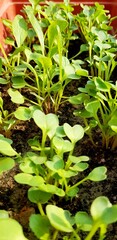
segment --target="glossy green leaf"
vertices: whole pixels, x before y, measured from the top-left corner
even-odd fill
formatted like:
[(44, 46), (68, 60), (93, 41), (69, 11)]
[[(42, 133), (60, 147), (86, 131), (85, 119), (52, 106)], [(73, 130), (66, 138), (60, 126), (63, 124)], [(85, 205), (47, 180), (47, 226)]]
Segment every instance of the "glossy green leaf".
[(18, 107), (14, 113), (14, 116), (18, 119), (24, 121), (29, 120), (32, 116), (32, 114), (30, 108), (21, 106), (19, 107)]
[(58, 117), (54, 114), (50, 114), (52, 113), (46, 115), (47, 129), (47, 134), (50, 139), (52, 139), (55, 134), (56, 130), (59, 125)]
[(62, 197), (66, 194), (65, 193), (62, 189), (59, 188), (54, 185), (50, 184), (42, 184), (37, 187), (41, 190), (41, 191), (46, 192), (57, 195), (58, 196)]
[(95, 82), (97, 89), (97, 90), (105, 92), (107, 92), (111, 89), (110, 88), (108, 85), (108, 83), (107, 83), (99, 77), (97, 77), (96, 79), (95, 77)]
[(67, 123), (66, 122), (63, 126), (65, 132), (67, 136), (71, 141), (74, 145), (78, 140), (79, 140), (83, 138), (84, 134), (84, 130), (82, 126), (80, 125), (76, 125), (72, 127)]
[(40, 43), (41, 47), (42, 54), (44, 55), (44, 48), (45, 50), (44, 43), (44, 37), (42, 29), (40, 23), (34, 15), (33, 11), (32, 10), (31, 6), (26, 6), (25, 9), (25, 11), (29, 19), (29, 20), (33, 27), (36, 33)]
[(0, 77), (0, 84), (8, 84), (9, 80), (5, 79)]
[(24, 172), (25, 173), (29, 173), (32, 174), (30, 173), (35, 173), (35, 169), (36, 171), (34, 163), (29, 160), (28, 158), (24, 158), (24, 160), (20, 165), (20, 170)]
[(35, 165), (39, 165), (45, 163), (47, 159), (47, 156), (39, 156), (41, 155), (34, 153), (36, 152), (27, 152), (27, 156)]
[(53, 137), (56, 131), (56, 127), (57, 128), (59, 123), (58, 121), (58, 117), (54, 114), (51, 113), (46, 115), (41, 111), (40, 110), (36, 110), (35, 112), (34, 110), (33, 117), (33, 118), (38, 127), (41, 128), (42, 131), (46, 132), (50, 139)]
[(107, 173), (107, 168), (103, 166), (99, 166), (101, 167), (97, 167), (92, 170), (87, 177), (87, 179), (91, 180), (92, 181), (101, 181), (107, 178), (106, 171)]
[(90, 208), (91, 214), (94, 220), (102, 219), (100, 218), (103, 216), (105, 215), (103, 215), (105, 210), (110, 207), (112, 206), (112, 205), (108, 199), (108, 198), (104, 196), (99, 196), (101, 197), (97, 197), (93, 202), (91, 206), (91, 210)]
[(115, 112), (112, 116), (109, 122), (108, 123), (108, 124), (115, 133), (117, 133), (117, 112)]
[(26, 184), (30, 186), (34, 186), (35, 187), (40, 185), (44, 183), (44, 181), (42, 177), (40, 176), (34, 176), (30, 174), (26, 173), (18, 173), (20, 174), (16, 174), (14, 177), (15, 181), (21, 184)]
[(31, 202), (36, 203), (40, 203), (44, 204), (48, 202), (49, 199), (51, 199), (52, 195), (51, 193), (39, 190), (37, 187), (31, 187), (28, 191), (28, 197)]
[(40, 110), (36, 110), (35, 112), (34, 110), (33, 117), (33, 118), (36, 124), (39, 128), (41, 128), (42, 131), (47, 131), (47, 130), (46, 115), (41, 111)]
[(89, 76), (87, 75), (89, 75), (87, 70), (80, 68), (78, 70), (77, 68), (76, 74), (80, 76), (87, 77)]
[(71, 169), (73, 171), (81, 172), (88, 168), (89, 165), (86, 163), (79, 162), (79, 163), (74, 164), (73, 166), (68, 169)]
[(63, 169), (64, 167), (64, 161), (62, 159), (58, 158), (57, 160), (57, 158), (53, 161), (48, 161), (46, 162), (46, 166), (53, 171), (57, 172), (59, 168), (60, 169)]
[(10, 142), (8, 142), (5, 140), (0, 139), (0, 153), (7, 156), (13, 156), (17, 155), (17, 152), (13, 149), (9, 143)]
[(79, 228), (84, 231), (90, 231), (92, 227), (93, 222), (91, 217), (85, 212), (80, 212), (82, 211), (78, 212), (77, 212), (75, 216), (75, 222), (78, 227)]
[(49, 236), (50, 225), (51, 226), (49, 221), (47, 217), (48, 216), (42, 216), (39, 214), (32, 214), (29, 221), (29, 225), (31, 229), (35, 235), (38, 239), (42, 239), (47, 240)]
[(12, 24), (13, 34), (16, 40), (16, 42), (19, 48), (22, 44), (23, 44), (27, 36), (27, 25), (25, 19), (20, 15), (16, 15), (14, 19)]
[(24, 98), (19, 91), (11, 88), (8, 89), (8, 94), (10, 95), (12, 102), (16, 103), (17, 104), (23, 104), (24, 102)]
[(3, 240), (29, 240), (24, 236), (23, 231), (21, 226), (16, 220), (8, 218), (6, 219), (0, 219), (0, 239)]
[(117, 222), (117, 205), (113, 205), (111, 206), (106, 208), (101, 217), (102, 222), (107, 225), (110, 224), (115, 223), (113, 222)]
[(7, 157), (0, 157), (0, 174), (5, 171), (12, 169), (15, 165), (15, 161), (11, 158)]
[(89, 157), (85, 156), (80, 156), (78, 157), (70, 155), (68, 159), (69, 160), (73, 163), (78, 163), (82, 162), (89, 161)]
[(73, 148), (74, 146), (70, 141), (66, 140), (63, 139), (58, 137), (54, 137), (53, 139), (53, 143), (55, 150), (58, 155), (61, 154), (65, 153), (66, 152), (70, 152)]
[(88, 102), (85, 107), (87, 111), (95, 115), (96, 115), (98, 110), (100, 106), (100, 102), (97, 100), (93, 100), (89, 102)]
[(26, 84), (26, 83), (23, 76), (14, 76), (13, 78), (12, 76), (12, 80), (11, 78), (13, 85), (12, 83), (13, 88), (18, 88), (18, 89), (20, 88), (24, 88)]
[(77, 187), (75, 187), (70, 189), (66, 192), (67, 196), (68, 196), (72, 198), (72, 197), (76, 197), (77, 193), (79, 192), (79, 188)]
[(58, 207), (53, 205), (47, 205), (46, 208), (47, 215), (52, 226), (56, 229), (60, 231), (67, 232), (71, 232), (73, 231), (72, 226), (69, 219), (68, 219), (66, 215), (66, 211), (61, 208)]

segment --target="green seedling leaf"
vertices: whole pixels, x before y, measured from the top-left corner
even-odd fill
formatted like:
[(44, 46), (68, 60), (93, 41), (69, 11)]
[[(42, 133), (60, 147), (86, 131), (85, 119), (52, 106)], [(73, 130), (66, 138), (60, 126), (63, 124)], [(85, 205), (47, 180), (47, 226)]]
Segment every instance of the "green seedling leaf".
[(24, 102), (24, 98), (19, 91), (11, 88), (8, 89), (8, 94), (10, 95), (12, 102), (16, 103), (17, 104), (23, 104)]
[(36, 165), (38, 165), (42, 164), (46, 162), (47, 158), (46, 156), (40, 156), (34, 152), (27, 152), (27, 157)]
[(42, 131), (46, 132), (50, 139), (52, 139), (56, 131), (56, 129), (58, 126), (59, 125), (58, 118), (55, 114), (51, 114), (51, 113), (46, 115), (41, 111), (40, 110), (36, 110), (35, 112), (34, 110), (33, 117), (33, 118), (38, 127), (41, 128)]
[(57, 158), (53, 161), (48, 161), (46, 162), (46, 166), (53, 171), (56, 172), (60, 169), (63, 169), (64, 167), (64, 161), (63, 160), (58, 158), (57, 160)]
[(29, 225), (31, 229), (34, 233), (37, 238), (40, 239), (46, 239), (44, 240), (48, 239), (50, 227), (51, 226), (49, 221), (47, 217), (48, 216), (42, 216), (38, 214), (32, 214), (30, 218)]
[(104, 224), (108, 225), (109, 224), (113, 224), (111, 223), (117, 222), (117, 205), (112, 205), (114, 206), (107, 207), (103, 213), (101, 219)]
[(16, 40), (17, 46), (20, 47), (24, 42), (27, 36), (27, 24), (24, 18), (20, 15), (16, 15), (16, 16), (13, 21), (12, 26), (13, 34)]
[(63, 139), (58, 137), (54, 137), (53, 140), (53, 144), (55, 148), (56, 153), (59, 155), (60, 153), (60, 155), (66, 152), (71, 152), (69, 151), (73, 150), (74, 145), (70, 142), (71, 141), (65, 140)]
[(44, 55), (44, 47), (45, 49), (44, 44), (44, 37), (43, 32), (41, 28), (40, 23), (34, 15), (32, 9), (32, 7), (30, 6), (26, 6), (25, 9), (25, 11), (30, 21), (30, 22), (32, 25), (36, 33), (40, 43), (41, 47), (42, 54)]
[(77, 163), (71, 167), (69, 169), (73, 171), (81, 172), (88, 168), (88, 164), (86, 163), (78, 162), (80, 163)]
[(35, 173), (35, 167), (34, 163), (29, 160), (30, 159), (25, 157), (24, 160), (25, 161), (20, 164), (20, 170), (24, 172), (25, 173), (31, 173), (29, 174)]
[(76, 125), (72, 127), (67, 123), (66, 122), (63, 126), (65, 132), (67, 137), (70, 139), (73, 144), (74, 144), (79, 140), (83, 138), (84, 134), (84, 130), (82, 126), (80, 125)]
[(88, 77), (89, 75), (87, 70), (80, 68), (76, 70), (76, 74), (79, 76)]
[(56, 185), (46, 184), (42, 184), (39, 186), (38, 187), (41, 191), (46, 192), (57, 195), (58, 196), (63, 197), (65, 194), (65, 192), (61, 189), (55, 186)]
[(53, 205), (47, 205), (46, 208), (46, 212), (50, 222), (52, 226), (56, 229), (60, 231), (67, 232), (71, 232), (73, 231), (72, 226), (70, 222), (70, 216), (68, 219), (68, 214), (65, 213), (68, 211), (63, 210), (63, 209)]
[(82, 93), (79, 94), (75, 96), (70, 97), (69, 100), (70, 103), (75, 104), (75, 105), (84, 103), (85, 100), (89, 100), (89, 96), (86, 95), (88, 94)]
[(112, 117), (108, 123), (108, 124), (115, 133), (117, 133), (117, 112), (115, 112)]
[(9, 143), (11, 145), (13, 143), (11, 139), (4, 137), (1, 133), (0, 136), (0, 140), (2, 140)]
[(69, 160), (73, 163), (78, 163), (82, 162), (89, 161), (89, 157), (85, 156), (80, 156), (78, 157), (70, 155), (68, 159)]
[(87, 177), (87, 179), (91, 180), (92, 181), (101, 181), (107, 178), (106, 171), (107, 173), (107, 168), (103, 166), (99, 167), (97, 167), (92, 170)]
[(52, 63), (51, 58), (47, 57), (44, 56), (40, 54), (38, 58), (38, 60), (41, 64), (44, 70), (47, 69), (45, 70), (49, 69), (49, 71), (52, 67)]
[(103, 215), (104, 217), (104, 211), (112, 206), (112, 205), (108, 199), (107, 197), (101, 196), (102, 197), (97, 197), (93, 202), (91, 206), (91, 210), (90, 208), (91, 214), (94, 220), (97, 220), (102, 218)]
[(15, 89), (19, 88), (17, 89), (24, 88), (26, 84), (26, 83), (23, 76), (14, 76), (13, 78), (12, 76), (12, 80), (11, 78), (13, 85), (12, 83), (13, 88), (17, 88)]
[(47, 134), (50, 139), (52, 139), (55, 134), (56, 130), (59, 125), (58, 117), (54, 114), (53, 114), (49, 113), (51, 114), (46, 115), (47, 129)]
[(67, 136), (66, 135), (64, 131), (64, 130), (63, 126), (58, 126), (56, 130), (56, 136), (60, 138)]
[(102, 78), (98, 77), (96, 79), (95, 77), (95, 82), (97, 89), (97, 90), (105, 92), (108, 92), (110, 89), (109, 84), (101, 79)]
[(34, 176), (30, 174), (26, 173), (20, 173), (14, 176), (15, 181), (21, 184), (27, 184), (27, 185), (36, 187), (37, 186), (44, 183), (44, 181), (42, 177), (40, 176)]
[(15, 165), (15, 161), (11, 158), (7, 157), (0, 157), (0, 174), (5, 171), (12, 169)]
[(16, 175), (15, 174), (14, 178), (16, 182), (23, 184), (29, 184), (29, 183), (32, 179), (33, 178), (31, 174), (25, 173), (20, 173)]
[(0, 219), (5, 219), (9, 218), (9, 216), (8, 212), (4, 210), (0, 210)]
[(32, 117), (32, 113), (30, 109), (31, 108), (21, 106), (19, 107), (18, 107), (14, 113), (14, 116), (18, 119), (23, 121), (27, 121), (28, 120)]
[(85, 107), (87, 111), (94, 115), (95, 116), (96, 115), (98, 110), (100, 106), (100, 102), (97, 100), (93, 100), (89, 102), (88, 102)]
[(72, 197), (76, 197), (77, 193), (79, 192), (79, 188), (78, 187), (74, 187), (74, 188), (69, 189), (66, 194), (68, 195), (66, 196)]
[(13, 219), (8, 218), (6, 219), (0, 219), (0, 239), (3, 240), (28, 240), (28, 239), (24, 237), (23, 231), (21, 226), (17, 221)]
[(0, 84), (8, 84), (9, 80), (5, 79), (0, 77)]
[(75, 218), (75, 222), (78, 227), (79, 228), (84, 231), (90, 231), (92, 227), (93, 221), (91, 217), (85, 212), (78, 212), (77, 214), (76, 212)]
[(28, 191), (28, 197), (31, 202), (36, 203), (40, 203), (44, 204), (48, 202), (48, 200), (50, 200), (52, 196), (52, 194), (51, 193), (39, 190), (37, 187), (31, 187)]
[(33, 118), (37, 126), (43, 131), (47, 131), (46, 116), (42, 111), (38, 110), (36, 110), (35, 112), (34, 110), (33, 117)]
[(1, 140), (0, 138), (0, 153), (7, 156), (13, 156), (17, 155), (17, 152), (13, 149), (9, 143), (10, 142), (5, 141), (7, 140)]
[(75, 176), (79, 173), (77, 171), (73, 171), (69, 170), (59, 169), (57, 172), (59, 176), (63, 178), (63, 179), (66, 178), (72, 178), (70, 177)]

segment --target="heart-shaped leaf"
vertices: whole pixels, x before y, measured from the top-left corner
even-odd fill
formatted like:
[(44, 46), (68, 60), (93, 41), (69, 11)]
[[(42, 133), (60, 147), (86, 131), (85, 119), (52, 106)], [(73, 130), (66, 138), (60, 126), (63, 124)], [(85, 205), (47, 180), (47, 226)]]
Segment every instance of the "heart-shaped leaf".
[(92, 181), (101, 181), (107, 178), (106, 171), (107, 173), (107, 168), (103, 166), (99, 166), (101, 167), (97, 167), (92, 170), (87, 177), (87, 179), (91, 180)]
[(72, 127), (67, 123), (66, 123), (63, 125), (64, 129), (64, 130), (67, 136), (71, 141), (74, 145), (78, 140), (82, 139), (82, 138), (84, 135), (84, 130), (82, 126), (80, 125), (76, 125)]

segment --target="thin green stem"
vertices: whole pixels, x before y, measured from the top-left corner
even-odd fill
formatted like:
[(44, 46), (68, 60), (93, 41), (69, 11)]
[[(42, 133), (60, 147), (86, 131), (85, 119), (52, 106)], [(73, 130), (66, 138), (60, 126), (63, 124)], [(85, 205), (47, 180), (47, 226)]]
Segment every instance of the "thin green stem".
[(89, 179), (86, 177), (85, 178), (73, 185), (74, 186), (69, 187), (69, 189), (70, 189), (74, 188), (78, 186), (87, 180)]
[(94, 235), (95, 234), (99, 227), (99, 222), (95, 222), (95, 224), (93, 225), (91, 230), (85, 239), (86, 240), (91, 240)]
[(42, 215), (40, 216), (45, 216), (44, 209), (43, 211), (42, 204), (40, 203), (37, 204), (40, 214)]
[(59, 230), (55, 230), (53, 234), (52, 240), (56, 240), (57, 239), (58, 231)]

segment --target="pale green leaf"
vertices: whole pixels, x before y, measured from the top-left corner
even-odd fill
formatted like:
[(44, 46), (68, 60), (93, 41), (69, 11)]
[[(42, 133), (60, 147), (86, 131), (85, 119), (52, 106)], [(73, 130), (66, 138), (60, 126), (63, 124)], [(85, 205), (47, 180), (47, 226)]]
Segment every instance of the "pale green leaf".
[(22, 44), (23, 44), (27, 36), (27, 25), (25, 19), (20, 15), (16, 15), (14, 19), (12, 24), (13, 34), (16, 40), (16, 42), (19, 48)]
[(99, 196), (101, 197), (97, 197), (93, 202), (91, 206), (91, 210), (90, 208), (91, 214), (94, 220), (102, 219), (100, 218), (103, 216), (105, 215), (103, 215), (105, 210), (110, 207), (112, 206), (112, 205), (108, 199), (108, 198), (104, 196)]
[(23, 104), (24, 102), (24, 98), (19, 91), (11, 88), (8, 89), (8, 94), (10, 95), (12, 102), (16, 103), (17, 104)]
[(52, 226), (56, 229), (60, 231), (67, 232), (71, 232), (73, 231), (72, 226), (69, 220), (66, 215), (66, 211), (61, 208), (58, 207), (53, 205), (47, 205), (46, 208), (47, 215)]

